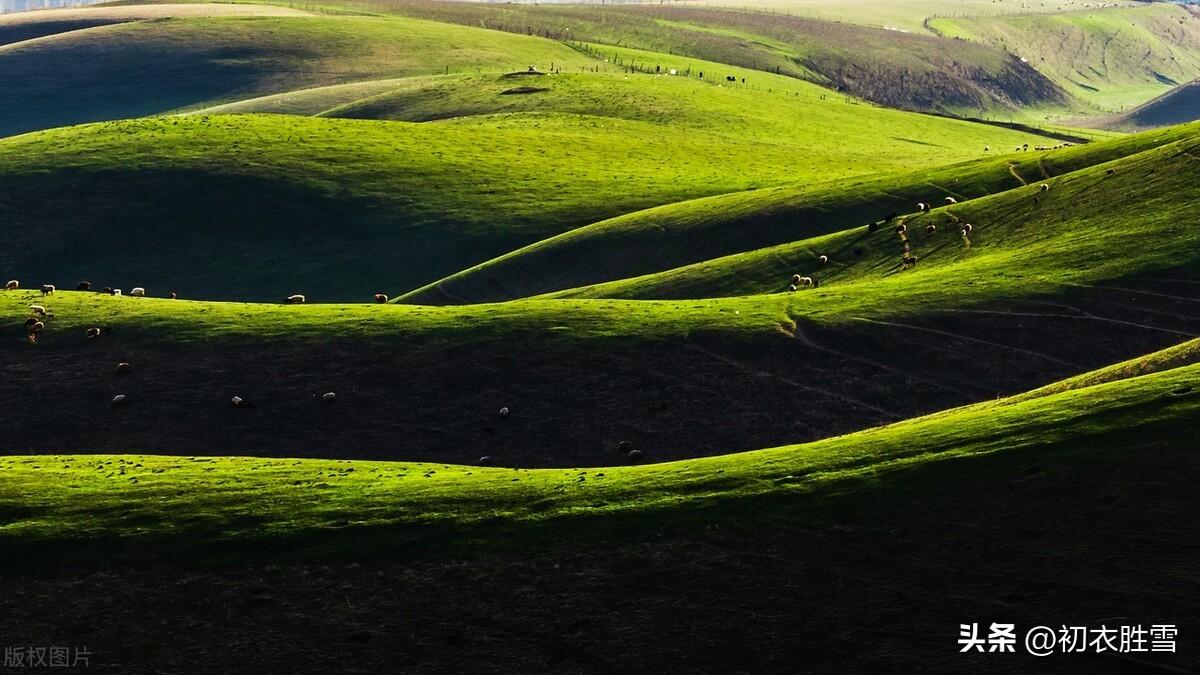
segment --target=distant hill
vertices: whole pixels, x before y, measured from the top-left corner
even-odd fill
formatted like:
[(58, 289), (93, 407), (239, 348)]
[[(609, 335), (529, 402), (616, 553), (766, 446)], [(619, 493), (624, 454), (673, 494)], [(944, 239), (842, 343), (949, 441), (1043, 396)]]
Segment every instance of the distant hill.
[(1200, 79), (1172, 90), (1126, 113), (1102, 120), (1098, 122), (1107, 128), (1128, 130), (1133, 131), (1185, 123), (1200, 119)]
[[(0, 136), (86, 122), (142, 116), (330, 84), (448, 72), (504, 72), (536, 66), (544, 70), (585, 64), (605, 68), (603, 63), (553, 41), (462, 26), (409, 19), (342, 16), (221, 16), (133, 21), (63, 32), (0, 47)], [(111, 8), (71, 10), (73, 16), (113, 17)], [(43, 21), (54, 22), (53, 11), (36, 13)], [(63, 28), (41, 24), (43, 31)], [(40, 26), (23, 23), (25, 31)]]
[(1011, 111), (1023, 106), (1065, 106), (1066, 95), (1038, 71), (1002, 50), (986, 45), (938, 38), (932, 35), (811, 19), (783, 14), (658, 5), (551, 5), (497, 4), (419, 0), (390, 0), (369, 5), (382, 11), (563, 40), (580, 40), (697, 58), (808, 79), (887, 106), (919, 110), (979, 114), (997, 111)]
[(1102, 111), (1113, 113), (1141, 104), (1179, 85), (1200, 77), (1200, 17), (1181, 6), (1169, 3), (1155, 3), (1128, 9), (1082, 10), (1050, 15), (1042, 14), (964, 18), (941, 18), (930, 21), (930, 26), (945, 35), (993, 46), (1020, 56), (1076, 98)]

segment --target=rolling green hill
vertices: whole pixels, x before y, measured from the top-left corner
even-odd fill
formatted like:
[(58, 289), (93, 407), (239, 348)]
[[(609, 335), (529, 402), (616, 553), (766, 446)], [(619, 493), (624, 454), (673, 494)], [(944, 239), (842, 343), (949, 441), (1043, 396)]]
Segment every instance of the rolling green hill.
[(539, 5), (403, 0), (388, 0), (354, 5), (379, 11), (564, 40), (591, 42), (685, 56), (807, 79), (886, 106), (929, 111), (981, 114), (1009, 114), (1021, 106), (1064, 106), (1067, 102), (1063, 92), (1038, 71), (1003, 51), (987, 45), (938, 38), (934, 36), (770, 13), (659, 5)]
[(431, 545), (451, 546), (457, 537), (495, 546), (514, 536), (523, 542), (573, 532), (603, 539), (626, 528), (630, 515), (651, 520), (638, 536), (699, 520), (723, 522), (771, 503), (770, 519), (791, 518), (812, 524), (826, 520), (842, 503), (855, 503), (866, 494), (893, 495), (900, 480), (922, 485), (944, 467), (955, 467), (960, 478), (928, 493), (933, 499), (950, 500), (959, 491), (987, 481), (976, 471), (986, 464), (993, 476), (1017, 477), (1031, 464), (1067, 473), (1094, 460), (1131, 468), (1149, 451), (1183, 469), (1194, 465), (1195, 421), (1200, 418), (1200, 391), (1194, 387), (1200, 365), (1193, 365), (1018, 401), (990, 402), (811, 444), (642, 467), (530, 471), (429, 464), (119, 455), (0, 458), (7, 480), (0, 484), (0, 509), (12, 515), (1, 533), (8, 565), (49, 564), (52, 555), (76, 565), (115, 555), (127, 560), (164, 560), (179, 556), (250, 555), (291, 543), (294, 556), (334, 556), (369, 539), (376, 555), (390, 555), (417, 547), (426, 555)]
[(324, 85), (434, 73), (525, 70), (531, 63), (546, 71), (553, 66), (597, 65), (596, 60), (556, 42), (462, 26), (393, 17), (389, 18), (340, 16), (230, 17), (225, 16), (138, 21), (74, 31), (0, 47), (0, 136), (91, 121), (142, 116)]
[(1156, 3), (1148, 6), (1126, 9), (1085, 10), (1053, 15), (1040, 15), (937, 19), (930, 22), (931, 27), (943, 34), (991, 45), (1019, 55), (1075, 97), (1108, 112), (1116, 112), (1141, 104), (1181, 84), (1200, 77), (1200, 18), (1180, 6), (1169, 3)]
[[(912, 252), (920, 261), (912, 270), (900, 270), (901, 244), (889, 225), (873, 233), (863, 227), (709, 261), (666, 272), (561, 293), (569, 297), (682, 298), (785, 291), (792, 273), (815, 276), (821, 283), (819, 290), (799, 295), (806, 311), (840, 314), (900, 298), (918, 304), (944, 297), (948, 284), (965, 283), (955, 294), (964, 303), (974, 294), (1015, 293), (1019, 287), (1032, 294), (1065, 286), (1110, 282), (1143, 269), (1200, 271), (1198, 236), (1187, 224), (1187, 214), (1200, 195), (1190, 176), (1200, 159), (1200, 138), (1193, 136), (1108, 163), (1059, 175), (1046, 181), (1048, 192), (1031, 185), (937, 209), (927, 216), (915, 215), (904, 220)], [(958, 232), (961, 223), (971, 223), (974, 229), (965, 240)], [(822, 267), (815, 258), (827, 254), (831, 263)]]
[[(941, 203), (949, 194), (960, 200), (980, 197), (1134, 154), (1167, 143), (1196, 137), (1196, 124), (1047, 152), (998, 153), (999, 157), (910, 173), (893, 173), (826, 184), (777, 187), (672, 204), (603, 221), (537, 243), (463, 271), (405, 295), (401, 301), (435, 304), (498, 301), (649, 274), (729, 255), (826, 234), (913, 210), (918, 201)], [(731, 284), (741, 278), (730, 276)]]
[(228, 16), (299, 16), (307, 13), (297, 9), (266, 4), (227, 4), (207, 3), (173, 4), (164, 3), (144, 5), (68, 8), (0, 14), (0, 46), (85, 29), (136, 21), (159, 20), (170, 18)]
[[(804, 124), (781, 119), (772, 128), (797, 132), (780, 139), (744, 132), (742, 123), (756, 120), (755, 109), (737, 110), (752, 95), (691, 81), (690, 85), (644, 75), (653, 97), (691, 87), (714, 115), (695, 117), (700, 129), (602, 117), (543, 113), (477, 117), (435, 124), (316, 119), (273, 115), (180, 117), (100, 124), (38, 133), (0, 141), (0, 216), (6, 223), (1, 269), (5, 275), (61, 281), (85, 276), (105, 285), (142, 285), (191, 297), (269, 299), (304, 290), (315, 300), (358, 300), (380, 290), (395, 294), (568, 229), (628, 212), (701, 196), (806, 180), (827, 180), (912, 164), (950, 162), (979, 155), (985, 144), (1039, 143), (1039, 137), (998, 128), (829, 101), (809, 101), (781, 94), (776, 104), (760, 91), (754, 95), (768, 111), (803, 105)], [(903, 137), (890, 131), (896, 123), (906, 127)]]

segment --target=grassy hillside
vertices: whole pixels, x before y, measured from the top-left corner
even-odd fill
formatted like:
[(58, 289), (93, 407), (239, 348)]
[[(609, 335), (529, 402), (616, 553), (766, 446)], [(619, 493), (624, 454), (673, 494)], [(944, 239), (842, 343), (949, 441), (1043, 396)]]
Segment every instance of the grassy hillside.
[(691, 57), (807, 79), (843, 89), (850, 94), (892, 107), (950, 112), (1007, 112), (1024, 105), (1064, 105), (1063, 92), (1030, 66), (994, 47), (911, 33), (769, 13), (655, 5), (546, 5), (494, 4), (424, 0), (387, 0), (363, 5), (379, 11), (566, 40), (579, 40)]
[(147, 20), (104, 26), (7, 45), (0, 49), (0, 136), (82, 122), (140, 116), (323, 85), (436, 73), (523, 70), (532, 64), (546, 70), (553, 66), (596, 65), (596, 60), (553, 41), (414, 19), (341, 16), (282, 17), (217, 17)]
[[(861, 492), (888, 491), (888, 485), (952, 464), (977, 481), (972, 468), (985, 462), (1004, 475), (1018, 475), (1030, 464), (1062, 466), (1095, 460), (1130, 466), (1143, 451), (1179, 458), (1197, 441), (1194, 422), (1200, 418), (1200, 394), (1194, 385), (1200, 366), (1194, 365), (1015, 402), (996, 401), (816, 443), (714, 458), (607, 470), (515, 470), (429, 464), (142, 456), (138, 455), (21, 457), (0, 458), (7, 480), (0, 484), (0, 509), (11, 516), (0, 532), (11, 562), (46, 564), (48, 553), (70, 550), (69, 560), (76, 564), (110, 555), (160, 559), (183, 555), (246, 555), (292, 542), (294, 556), (336, 555), (369, 539), (378, 556), (468, 538), (474, 545), (586, 531), (599, 538), (624, 528), (633, 515), (651, 520), (640, 536), (678, 522), (715, 521), (749, 512), (756, 504), (775, 503), (771, 517), (818, 521)], [(789, 509), (777, 510), (782, 499), (792, 500)]]
[[(859, 175), (884, 168), (954, 161), (980, 154), (986, 143), (1040, 142), (1038, 137), (991, 127), (828, 101), (798, 102), (782, 94), (774, 111), (801, 104), (810, 115), (802, 127), (783, 119), (773, 128), (797, 131), (784, 138), (749, 138), (740, 125), (756, 119), (754, 109), (736, 111), (748, 94), (692, 82), (696, 102), (712, 101), (712, 118), (698, 118), (701, 129), (599, 117), (544, 113), (475, 118), (431, 125), (273, 116), (202, 116), (109, 123), (38, 133), (0, 141), (0, 216), (7, 224), (0, 270), (6, 276), (61, 282), (85, 276), (102, 285), (150, 287), (161, 293), (174, 289), (188, 297), (270, 299), (305, 290), (313, 300), (360, 299), (380, 290), (396, 294), (573, 227), (660, 204), (775, 184)], [(643, 76), (650, 92), (679, 91), (689, 85)], [(906, 127), (902, 138), (889, 131), (895, 123)]]
[(1191, 122), (1200, 119), (1200, 79), (1171, 90), (1127, 112), (1098, 122), (1109, 128), (1131, 130), (1141, 130)]
[[(887, 27), (915, 32), (927, 31), (926, 20), (933, 17), (970, 17), (1014, 14), (1055, 13), (1078, 8), (1081, 3), (1070, 0), (1030, 3), (1016, 0), (877, 0), (756, 0), (754, 6), (818, 19)], [(1136, 6), (1136, 2), (1106, 2), (1105, 4), (1117, 6)]]
[[(1196, 233), (1185, 224), (1192, 205), (1200, 196), (1189, 176), (1200, 159), (1200, 140), (1195, 136), (1105, 164), (1063, 174), (1047, 180), (1048, 192), (1031, 185), (905, 218), (912, 252), (920, 261), (912, 270), (900, 270), (901, 244), (889, 225), (871, 233), (864, 227), (710, 261), (661, 273), (563, 293), (571, 297), (683, 298), (785, 291), (791, 273), (810, 274), (822, 281), (819, 290), (799, 296), (806, 312), (843, 313), (903, 298), (906, 303), (940, 302), (949, 286), (970, 281), (954, 293), (964, 303), (974, 294), (1012, 293), (1021, 288), (1030, 293), (1051, 292), (1062, 285), (1103, 283), (1145, 270), (1187, 269), (1191, 275), (1200, 268)], [(958, 235), (961, 222), (974, 225), (967, 240)], [(815, 257), (828, 254), (831, 263), (821, 267)]]
[[(548, 239), (455, 274), (403, 297), (405, 302), (444, 303), (499, 301), (652, 273), (737, 253), (804, 239), (876, 221), (891, 213), (909, 213), (918, 201), (939, 202), (951, 195), (961, 200), (992, 194), (1130, 155), (1171, 142), (1196, 137), (1198, 127), (1190, 125), (1049, 152), (1003, 153), (993, 145), (997, 157), (941, 168), (815, 185), (785, 186), (695, 200), (624, 215)], [(745, 278), (730, 276), (730, 284)]]
[(295, 16), (307, 13), (293, 8), (262, 4), (218, 4), (214, 3), (172, 4), (164, 3), (147, 5), (70, 8), (0, 14), (0, 46), (73, 31), (127, 22), (171, 18), (225, 16)]
[(1200, 77), (1200, 19), (1180, 6), (1168, 3), (1156, 3), (1148, 6), (1127, 9), (1069, 12), (1065, 14), (944, 19), (933, 20), (930, 25), (943, 34), (992, 45), (1019, 55), (1074, 96), (1105, 111), (1115, 112), (1141, 104), (1178, 85)]
[[(679, 302), (546, 299), (453, 308), (365, 304), (293, 306), (195, 302), (63, 291), (44, 299), (35, 291), (0, 292), (0, 351), (10, 365), (0, 404), (11, 416), (0, 432), (0, 446), (8, 454), (75, 452), (392, 459), (469, 464), (486, 455), (501, 466), (604, 466), (628, 462), (617, 444), (629, 440), (653, 462), (826, 438), (967, 403), (1015, 394), (1200, 335), (1195, 270), (1178, 268), (1194, 257), (1194, 240), (1176, 234), (1178, 242), (1137, 241), (1158, 248), (1087, 274), (1073, 268), (1049, 281), (1036, 266), (1027, 275), (978, 265), (942, 268), (858, 283), (836, 281), (804, 293)], [(22, 326), (31, 303), (44, 304), (50, 316), (38, 344), (27, 344)], [(1061, 241), (1036, 239), (1028, 250), (1054, 264)], [(1140, 277), (1098, 280), (1117, 266)], [(229, 406), (234, 395), (255, 403), (254, 409)], [(84, 335), (91, 326), (109, 330), (94, 340)], [(1130, 232), (1116, 232), (1113, 245), (1128, 244)], [(132, 374), (117, 374), (117, 362), (133, 363)], [(110, 403), (117, 393), (129, 396), (126, 408)], [(332, 404), (317, 398), (330, 390), (338, 395)]]
[[(831, 94), (827, 89), (791, 77), (683, 56), (589, 43), (574, 43), (575, 47), (593, 57), (592, 63), (563, 71), (561, 75), (578, 75), (552, 88), (553, 79), (515, 75), (435, 76), (371, 81), (302, 90), (238, 101), (195, 111), (199, 113), (277, 113), (398, 119), (413, 121), (486, 113), (490, 111), (567, 109), (592, 114), (627, 117), (663, 122), (669, 121), (660, 108), (690, 120), (703, 117), (710, 102), (715, 102), (732, 89), (774, 108), (783, 119), (771, 119), (771, 124), (798, 124), (796, 117), (807, 111), (797, 106), (814, 104), (826, 111), (836, 102), (841, 110), (858, 103)], [(666, 92), (679, 93), (670, 83), (654, 83), (643, 75), (668, 76), (693, 99), (685, 110), (677, 99), (662, 97)], [(551, 96), (508, 94), (502, 92), (525, 89), (548, 89)], [(747, 124), (763, 119), (751, 109), (738, 111)], [(679, 80), (711, 86), (688, 89)], [(605, 77), (604, 67), (621, 73), (616, 77)], [(753, 132), (753, 127), (743, 126), (738, 133)], [(399, 104), (415, 107), (409, 114)], [(458, 87), (483, 87), (483, 92)], [(792, 98), (784, 100), (775, 94), (788, 94)], [(733, 75), (735, 82), (725, 80)]]

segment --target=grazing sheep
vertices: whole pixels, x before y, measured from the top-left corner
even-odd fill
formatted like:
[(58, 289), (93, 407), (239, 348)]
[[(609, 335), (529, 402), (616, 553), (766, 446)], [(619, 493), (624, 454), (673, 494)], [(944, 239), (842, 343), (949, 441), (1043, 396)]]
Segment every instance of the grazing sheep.
[(924, 202), (918, 202), (917, 206), (921, 213), (929, 213), (931, 209), (930, 205)]
[(375, 302), (381, 304), (387, 303), (389, 299), (387, 295), (382, 293), (375, 293), (374, 298)]
[(53, 284), (43, 284), (40, 289), (42, 296), (53, 294), (56, 288)]
[(951, 205), (956, 204), (958, 203), (957, 199), (953, 197), (949, 196), (948, 195), (945, 199), (946, 203)]
[(295, 294), (285, 297), (284, 304), (304, 304), (306, 301), (306, 297), (301, 294)]
[(29, 318), (24, 322), (24, 326), (27, 330), (31, 328), (34, 324), (38, 323), (38, 319), (34, 318)]
[(926, 228), (926, 232), (930, 234), (932, 234), (936, 232), (937, 228), (935, 224), (929, 224)]
[(100, 336), (101, 332), (100, 328), (93, 327), (86, 330), (86, 335), (88, 339), (93, 339)]
[(233, 407), (240, 407), (244, 404), (244, 399), (239, 396), (235, 395), (230, 400), (230, 405)]
[(973, 225), (969, 223), (965, 223), (960, 232), (964, 236), (969, 235), (973, 230)]
[(131, 370), (131, 364), (127, 362), (121, 362), (117, 364), (116, 369), (118, 374), (128, 374)]
[(111, 401), (112, 405), (119, 405), (124, 404), (127, 400), (127, 396), (123, 394), (115, 395)]
[(327, 392), (321, 395), (321, 400), (325, 402), (331, 402), (336, 400), (337, 396), (335, 392)]
[(145, 289), (142, 287), (134, 287), (130, 292), (130, 296), (137, 297), (145, 297), (146, 293)]
[(795, 284), (790, 284), (789, 286), (789, 290), (790, 292), (794, 292), (798, 290), (798, 286)]
[(626, 456), (631, 463), (635, 463), (639, 461), (642, 457), (642, 451), (635, 449), (628, 451)]
[(110, 295), (115, 295), (115, 291), (116, 290), (111, 287), (104, 287), (102, 290), (103, 293), (106, 293)]
[(1039, 185), (1039, 190), (1040, 192), (1044, 192), (1048, 191), (1050, 188), (1049, 184), (1044, 183)]
[(91, 291), (91, 283), (88, 281), (82, 281), (77, 285), (76, 290), (79, 291)]
[(46, 310), (44, 306), (38, 305), (30, 305), (30, 312), (37, 314), (44, 316), (46, 315)]
[(176, 292), (173, 291), (169, 293), (169, 299), (175, 300), (178, 297)]
[(486, 466), (491, 464), (492, 458), (489, 456), (482, 456), (478, 459), (477, 463), (482, 466)]
[(19, 290), (19, 280), (9, 280), (5, 286), (5, 290)]
[(817, 259), (820, 264), (824, 265), (828, 263), (830, 258), (826, 255), (820, 255)]
[(907, 255), (901, 258), (901, 265), (903, 269), (908, 269), (914, 267), (918, 260), (917, 256)]
[(901, 224), (897, 226), (894, 230), (896, 234), (902, 236), (907, 234), (907, 228), (905, 224)]
[(794, 274), (791, 279), (791, 283), (796, 285), (800, 284), (802, 277), (798, 274)]
[(111, 295), (116, 296), (122, 296), (122, 290), (120, 289), (113, 289), (111, 293)]
[(509, 408), (505, 406), (499, 409), (498, 413), (501, 418), (505, 419), (510, 416), (510, 412)]
[(799, 278), (799, 284), (797, 285), (805, 287), (815, 287), (816, 283), (813, 277), (805, 276)]

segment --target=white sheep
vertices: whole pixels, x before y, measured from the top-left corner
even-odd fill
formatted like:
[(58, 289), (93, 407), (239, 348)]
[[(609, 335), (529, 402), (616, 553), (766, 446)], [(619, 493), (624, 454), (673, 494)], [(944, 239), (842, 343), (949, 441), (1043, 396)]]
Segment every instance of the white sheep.
[(387, 295), (383, 293), (375, 293), (374, 298), (375, 302), (381, 304), (387, 303), (389, 299)]
[(918, 208), (921, 213), (929, 213), (931, 208), (930, 205), (924, 202), (918, 202)]
[(826, 255), (820, 255), (818, 258), (818, 262), (823, 265), (828, 263), (830, 258)]
[(1044, 192), (1048, 191), (1050, 188), (1049, 184), (1044, 183), (1039, 185), (1039, 190), (1040, 192)]
[(336, 400), (337, 397), (335, 392), (325, 392), (321, 397), (322, 401), (329, 402)]
[(509, 407), (505, 407), (500, 408), (498, 413), (501, 418), (505, 418), (509, 417), (510, 413)]
[(114, 396), (111, 402), (113, 405), (117, 405), (122, 404), (126, 402), (127, 398), (125, 394), (119, 394)]
[(294, 294), (287, 297), (284, 302), (286, 304), (304, 304), (306, 301), (306, 297), (301, 294)]
[(19, 290), (19, 280), (11, 280), (6, 283), (5, 288), (7, 290)]
[(34, 304), (36, 305), (30, 305), (30, 311), (35, 314), (38, 314), (44, 316), (46, 315), (46, 310), (44, 306)]
[(137, 297), (145, 297), (146, 293), (145, 289), (142, 287), (134, 287), (130, 292), (130, 296)]
[(800, 276), (799, 279), (798, 285), (804, 287), (814, 287), (815, 283), (813, 278), (808, 276)]
[(86, 335), (88, 339), (93, 339), (100, 336), (101, 332), (100, 328), (93, 327), (86, 330)]
[(48, 295), (53, 294), (56, 288), (53, 284), (43, 284), (40, 288), (42, 295)]
[(122, 296), (122, 289), (116, 288), (117, 289), (113, 289), (111, 295), (116, 296)]
[(960, 234), (964, 237), (968, 236), (973, 230), (972, 224), (966, 222), (963, 226), (961, 230), (960, 229)]
[(789, 286), (789, 291), (794, 292), (798, 290), (798, 288), (796, 284), (792, 284), (790, 285)]
[(29, 326), (28, 331), (31, 333), (37, 333), (41, 332), (44, 328), (44, 323), (40, 321), (36, 321), (31, 325)]
[(231, 406), (235, 407), (239, 407), (243, 405), (244, 401), (240, 396), (234, 395), (230, 400)]
[(947, 204), (953, 205), (958, 203), (956, 198), (950, 196), (946, 196), (945, 200)]

